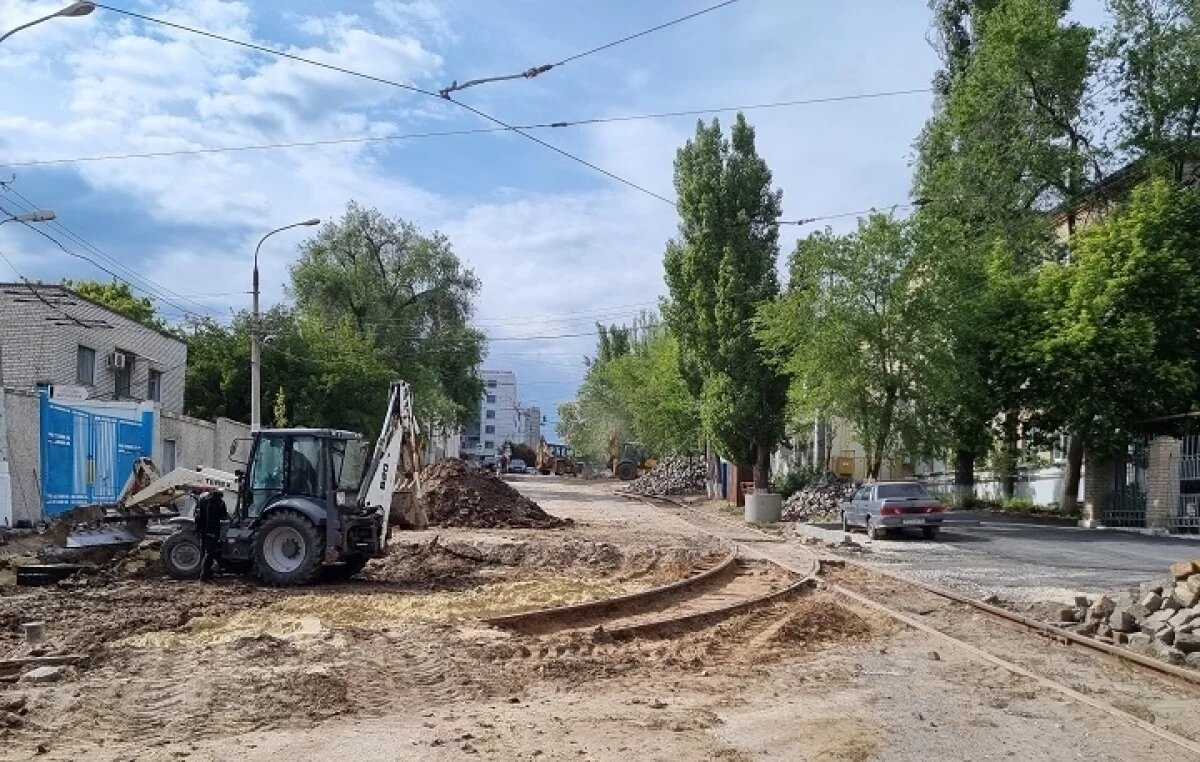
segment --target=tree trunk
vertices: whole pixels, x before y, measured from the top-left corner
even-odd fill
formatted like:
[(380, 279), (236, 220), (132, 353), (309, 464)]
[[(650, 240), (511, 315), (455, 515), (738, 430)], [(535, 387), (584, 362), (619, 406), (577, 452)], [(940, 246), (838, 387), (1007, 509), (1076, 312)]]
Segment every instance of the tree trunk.
[(1004, 432), (1001, 481), (1003, 498), (1007, 500), (1014, 498), (1017, 477), (1019, 426), (1018, 412), (1010, 411), (1005, 414), (1003, 426)]
[(753, 465), (753, 478), (755, 489), (764, 491), (768, 489), (769, 485), (770, 465), (770, 457), (771, 453), (769, 448), (759, 445), (755, 445), (754, 449), (755, 461)]
[(708, 489), (709, 496), (713, 498), (724, 498), (724, 495), (719, 494), (720, 487), (719, 482), (719, 461), (713, 448), (712, 449), (711, 441), (705, 438), (705, 455), (707, 467)]
[(1084, 443), (1082, 437), (1071, 433), (1069, 437), (1066, 465), (1063, 477), (1062, 492), (1060, 496), (1060, 505), (1063, 512), (1069, 514), (1078, 507), (1078, 497), (1084, 453)]
[(893, 390), (888, 390), (886, 394), (876, 441), (873, 443), (867, 475), (869, 479), (878, 479), (886, 449), (894, 417), (897, 393)]
[(954, 490), (955, 502), (958, 507), (966, 507), (974, 497), (974, 471), (976, 455), (973, 449), (961, 448), (955, 452), (955, 473)]

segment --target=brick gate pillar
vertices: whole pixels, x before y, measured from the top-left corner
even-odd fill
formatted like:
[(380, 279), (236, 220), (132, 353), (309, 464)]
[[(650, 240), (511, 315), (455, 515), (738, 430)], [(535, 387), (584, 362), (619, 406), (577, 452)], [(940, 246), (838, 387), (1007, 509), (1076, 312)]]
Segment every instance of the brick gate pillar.
[(1179, 485), (1177, 475), (1176, 464), (1181, 452), (1181, 440), (1172, 437), (1158, 436), (1149, 445), (1146, 475), (1147, 483), (1146, 503), (1147, 507), (1147, 528), (1155, 530), (1169, 530), (1168, 519), (1178, 500)]
[(1115, 460), (1110, 456), (1086, 452), (1084, 469), (1084, 498), (1080, 526), (1095, 527), (1102, 523), (1105, 510), (1111, 503), (1115, 485)]

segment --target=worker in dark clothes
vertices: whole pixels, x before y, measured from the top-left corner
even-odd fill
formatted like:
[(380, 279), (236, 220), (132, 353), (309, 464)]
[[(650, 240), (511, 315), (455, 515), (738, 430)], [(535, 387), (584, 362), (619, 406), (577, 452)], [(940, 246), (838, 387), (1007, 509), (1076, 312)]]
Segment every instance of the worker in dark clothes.
[(222, 522), (228, 519), (228, 514), (222, 495), (219, 491), (212, 490), (206, 492), (197, 498), (194, 514), (195, 527), (201, 543), (202, 555), (200, 581), (210, 581), (214, 578), (213, 567), (220, 552)]

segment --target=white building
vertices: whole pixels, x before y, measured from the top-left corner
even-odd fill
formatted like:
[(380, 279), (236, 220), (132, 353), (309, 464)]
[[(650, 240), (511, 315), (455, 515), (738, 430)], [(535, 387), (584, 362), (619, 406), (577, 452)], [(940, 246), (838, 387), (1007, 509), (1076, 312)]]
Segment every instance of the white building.
[(533, 406), (522, 410), (523, 434), (523, 440), (526, 445), (536, 450), (540, 444), (542, 421), (542, 413), (539, 407)]
[(526, 435), (521, 408), (518, 400), (516, 375), (510, 371), (485, 370), (480, 373), (485, 387), (478, 418), (468, 423), (463, 436), (463, 450), (467, 455), (496, 456), (506, 442), (524, 442)]

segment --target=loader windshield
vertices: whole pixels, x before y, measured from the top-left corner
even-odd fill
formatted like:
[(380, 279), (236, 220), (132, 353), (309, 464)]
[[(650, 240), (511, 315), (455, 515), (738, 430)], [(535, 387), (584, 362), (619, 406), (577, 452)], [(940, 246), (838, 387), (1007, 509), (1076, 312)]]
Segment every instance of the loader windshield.
[(336, 439), (331, 442), (333, 469), (337, 483), (337, 490), (354, 492), (359, 489), (367, 462), (367, 442), (363, 440), (356, 440)]

